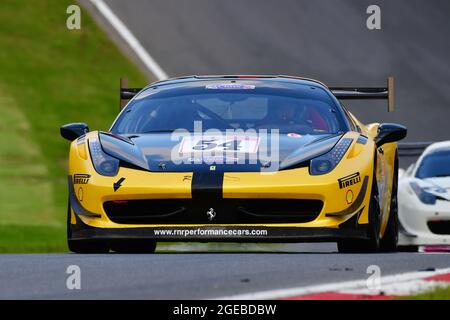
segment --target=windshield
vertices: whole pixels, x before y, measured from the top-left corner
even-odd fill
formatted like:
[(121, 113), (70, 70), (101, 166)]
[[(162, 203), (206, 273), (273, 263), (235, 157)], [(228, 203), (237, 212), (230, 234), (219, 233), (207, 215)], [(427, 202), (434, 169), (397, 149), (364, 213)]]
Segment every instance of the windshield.
[(424, 157), (419, 166), (416, 173), (416, 177), (422, 179), (436, 177), (445, 177), (450, 176), (450, 150), (446, 150), (444, 151), (440, 151), (434, 152)]
[(341, 111), (336, 108), (333, 101), (325, 91), (320, 88), (301, 85), (296, 85), (295, 90), (282, 88), (257, 88), (253, 85), (233, 85), (232, 89), (224, 89), (218, 85), (208, 85), (195, 88), (156, 90), (148, 89), (135, 98), (119, 116), (111, 131), (118, 134), (136, 133), (169, 132), (178, 129), (185, 129), (192, 132), (196, 121), (200, 121), (202, 130), (215, 129), (221, 130), (234, 129), (277, 129), (282, 133), (313, 134), (327, 134), (345, 131), (346, 127)]

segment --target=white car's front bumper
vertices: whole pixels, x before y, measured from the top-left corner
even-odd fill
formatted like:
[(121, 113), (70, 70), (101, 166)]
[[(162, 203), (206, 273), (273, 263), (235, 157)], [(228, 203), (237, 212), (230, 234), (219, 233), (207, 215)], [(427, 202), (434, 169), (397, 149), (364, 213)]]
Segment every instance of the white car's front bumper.
[[(450, 201), (441, 200), (437, 200), (435, 205), (428, 205), (423, 203), (413, 194), (405, 194), (399, 191), (399, 220), (400, 224), (399, 241), (399, 245), (435, 245), (450, 244), (450, 231), (446, 234), (437, 234), (442, 232), (442, 226), (445, 225), (444, 229), (448, 229), (448, 224), (450, 224)], [(439, 222), (440, 226), (436, 226)]]

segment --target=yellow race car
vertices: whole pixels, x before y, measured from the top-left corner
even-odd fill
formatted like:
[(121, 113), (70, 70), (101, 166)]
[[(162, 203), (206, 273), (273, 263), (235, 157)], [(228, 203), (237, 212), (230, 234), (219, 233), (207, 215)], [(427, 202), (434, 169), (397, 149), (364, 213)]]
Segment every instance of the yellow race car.
[(108, 132), (90, 131), (85, 123), (73, 123), (61, 127), (61, 135), (71, 141), (68, 180), (69, 194), (67, 232), (69, 250), (77, 253), (122, 252), (154, 252), (158, 241), (298, 242), (335, 241), (340, 252), (396, 251), (398, 230), (397, 205), (397, 141), (406, 137), (407, 128), (396, 124), (363, 124), (339, 102), (344, 99), (388, 99), (389, 110), (393, 110), (393, 79), (389, 78), (387, 86), (382, 88), (329, 88), (317, 80), (285, 76), (190, 76), (153, 83), (142, 89), (121, 88), (121, 99), (128, 100)]

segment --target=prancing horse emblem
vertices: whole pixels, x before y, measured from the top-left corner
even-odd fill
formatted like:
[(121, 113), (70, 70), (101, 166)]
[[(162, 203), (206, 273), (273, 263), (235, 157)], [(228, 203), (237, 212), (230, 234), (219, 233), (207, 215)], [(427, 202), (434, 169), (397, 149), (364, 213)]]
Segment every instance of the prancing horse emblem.
[(213, 208), (210, 208), (206, 213), (209, 220), (211, 221), (216, 217), (216, 213)]

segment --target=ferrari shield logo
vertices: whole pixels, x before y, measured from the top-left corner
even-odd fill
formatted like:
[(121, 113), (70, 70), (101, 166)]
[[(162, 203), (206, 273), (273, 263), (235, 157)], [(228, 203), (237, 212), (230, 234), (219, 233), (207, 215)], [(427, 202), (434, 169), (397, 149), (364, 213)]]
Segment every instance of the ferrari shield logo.
[(216, 213), (213, 208), (210, 208), (206, 213), (209, 221), (211, 221), (216, 217)]

